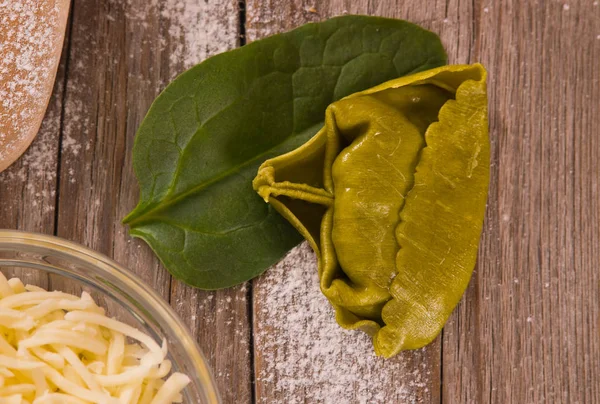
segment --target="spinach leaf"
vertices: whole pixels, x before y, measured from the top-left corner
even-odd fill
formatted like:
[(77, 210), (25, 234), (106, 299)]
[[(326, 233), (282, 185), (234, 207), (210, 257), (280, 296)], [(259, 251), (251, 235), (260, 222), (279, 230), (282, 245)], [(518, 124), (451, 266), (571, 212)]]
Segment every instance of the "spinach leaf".
[(141, 190), (140, 203), (123, 221), (130, 226), (130, 234), (147, 242), (173, 276), (191, 285), (204, 289), (217, 289), (231, 286), (253, 278), (273, 264), (303, 238), (271, 207), (263, 202), (252, 189), (252, 181), (258, 168), (263, 161), (294, 149), (306, 142), (323, 126), (326, 107), (338, 99), (394, 78), (444, 65), (447, 57), (437, 35), (405, 21), (365, 16), (342, 16), (320, 23), (308, 24), (289, 32), (269, 37), (211, 58), (185, 72), (169, 85), (154, 102), (137, 133), (133, 153), (134, 168)]

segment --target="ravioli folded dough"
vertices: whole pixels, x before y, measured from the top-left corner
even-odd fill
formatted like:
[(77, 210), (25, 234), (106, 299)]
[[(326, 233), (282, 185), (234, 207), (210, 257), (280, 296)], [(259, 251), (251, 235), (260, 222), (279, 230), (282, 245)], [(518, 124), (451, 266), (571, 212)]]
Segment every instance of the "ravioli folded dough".
[(317, 254), (321, 290), (335, 308), (337, 321), (343, 328), (363, 330), (372, 336), (375, 352), (388, 358), (403, 350), (420, 348), (431, 342), (437, 336), (466, 289), (476, 262), (479, 240), (483, 224), (489, 179), (489, 146), (487, 116), (486, 71), (480, 64), (447, 66), (399, 78), (347, 97), (330, 105), (326, 112), (325, 126), (310, 140), (298, 149), (263, 163), (253, 183), (255, 190), (299, 230)]

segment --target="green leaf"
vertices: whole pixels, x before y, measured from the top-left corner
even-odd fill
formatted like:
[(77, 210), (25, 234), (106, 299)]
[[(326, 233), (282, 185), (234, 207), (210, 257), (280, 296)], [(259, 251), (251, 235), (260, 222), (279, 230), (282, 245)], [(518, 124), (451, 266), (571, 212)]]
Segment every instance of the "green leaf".
[(446, 56), (438, 36), (406, 21), (362, 16), (343, 16), (320, 23), (308, 24), (287, 33), (273, 36), (211, 58), (185, 72), (169, 85), (153, 104), (138, 131), (133, 152), (134, 169), (140, 184), (141, 194), (139, 205), (123, 220), (130, 226), (130, 234), (145, 240), (175, 277), (191, 285), (205, 289), (216, 289), (231, 286), (253, 278), (280, 259), (302, 237), (274, 209), (262, 202), (252, 189), (252, 178), (263, 161), (294, 149), (306, 142), (323, 126), (326, 107), (338, 99), (391, 79), (446, 64)]

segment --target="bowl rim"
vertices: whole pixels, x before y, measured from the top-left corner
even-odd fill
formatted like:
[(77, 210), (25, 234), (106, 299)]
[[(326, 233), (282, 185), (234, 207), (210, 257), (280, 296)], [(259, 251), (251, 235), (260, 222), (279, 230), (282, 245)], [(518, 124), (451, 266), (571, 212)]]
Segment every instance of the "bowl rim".
[(209, 367), (207, 360), (197, 343), (190, 333), (187, 327), (166, 300), (144, 281), (134, 273), (107, 256), (82, 245), (56, 236), (17, 230), (0, 229), (0, 245), (9, 243), (13, 244), (43, 248), (56, 251), (84, 261), (96, 267), (100, 273), (109, 273), (151, 304), (162, 322), (179, 336), (187, 354), (191, 356), (194, 369), (198, 374), (199, 379), (206, 384), (204, 391), (209, 404), (219, 404), (221, 401), (212, 372)]

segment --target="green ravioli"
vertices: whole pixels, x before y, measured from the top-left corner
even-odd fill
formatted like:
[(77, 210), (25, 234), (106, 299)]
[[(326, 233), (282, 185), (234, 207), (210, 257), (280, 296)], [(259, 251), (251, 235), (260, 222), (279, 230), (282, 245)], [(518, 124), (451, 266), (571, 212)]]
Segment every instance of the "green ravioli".
[(324, 127), (307, 143), (293, 151), (267, 161), (261, 165), (253, 184), (256, 191), (289, 221), (310, 242), (318, 257), (321, 290), (335, 308), (337, 321), (345, 328), (364, 330), (372, 336), (376, 353), (388, 358), (403, 350), (419, 348), (431, 342), (438, 334), (465, 290), (475, 265), (485, 210), (489, 177), (489, 144), (487, 126), (486, 72), (480, 64), (441, 67), (393, 80), (365, 91), (356, 93), (332, 104), (327, 109)]

